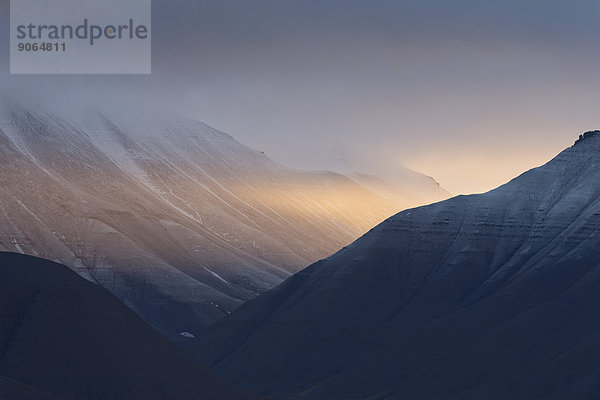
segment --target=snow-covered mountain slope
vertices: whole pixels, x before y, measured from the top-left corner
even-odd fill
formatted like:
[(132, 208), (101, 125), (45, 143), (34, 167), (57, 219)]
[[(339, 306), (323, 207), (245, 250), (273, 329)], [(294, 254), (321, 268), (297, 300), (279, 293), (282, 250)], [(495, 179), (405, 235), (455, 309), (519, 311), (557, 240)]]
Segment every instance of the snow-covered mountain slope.
[(127, 116), (88, 109), (70, 113), (40, 111), (4, 105), (0, 114), (0, 250), (21, 252), (61, 262), (109, 290), (154, 325), (168, 333), (192, 332), (228, 313), (244, 301), (278, 284), (293, 273), (349, 243), (372, 226), (400, 209), (414, 205), (409, 202), (388, 200), (372, 193), (345, 176), (329, 172), (302, 172), (279, 165), (260, 152), (245, 147), (229, 136), (198, 122), (178, 116), (145, 113)]
[(594, 399), (600, 392), (600, 160), (600, 132), (590, 133), (545, 165), (529, 171), (497, 189), (481, 195), (459, 196), (440, 203), (400, 212), (336, 254), (305, 269), (276, 288), (243, 305), (231, 315), (209, 328), (198, 351), (201, 358), (237, 383), (279, 398), (348, 399)]
[(168, 341), (107, 291), (87, 281), (64, 266), (46, 260), (14, 253), (0, 253), (0, 398), (4, 400), (113, 399), (141, 400), (254, 399), (253, 395), (246, 394), (220, 378)]

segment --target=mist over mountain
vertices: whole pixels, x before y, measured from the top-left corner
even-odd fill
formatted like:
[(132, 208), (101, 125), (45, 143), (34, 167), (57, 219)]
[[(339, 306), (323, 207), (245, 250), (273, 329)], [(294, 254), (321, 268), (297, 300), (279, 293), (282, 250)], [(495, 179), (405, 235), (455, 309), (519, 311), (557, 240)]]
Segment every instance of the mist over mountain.
[(222, 380), (172, 344), (104, 289), (87, 281), (64, 266), (46, 260), (13, 253), (0, 253), (0, 398), (7, 400), (54, 400), (81, 399), (92, 400), (113, 399), (146, 400), (249, 399), (254, 398)]
[(404, 204), (430, 204), (431, 200), (438, 198), (440, 201), (444, 195), (450, 197), (449, 193), (439, 187), (439, 183), (430, 177), (406, 168), (399, 168), (396, 172), (394, 178), (382, 178), (371, 174), (359, 173), (350, 173), (346, 175), (368, 190), (392, 202), (398, 202)]
[[(345, 176), (331, 172), (308, 172), (291, 169), (272, 161), (261, 152), (245, 147), (230, 136), (194, 120), (171, 114), (152, 111), (136, 111), (131, 106), (124, 112), (72, 105), (60, 108), (25, 107), (5, 101), (0, 113), (0, 249), (28, 254), (61, 262), (88, 279), (106, 288), (156, 327), (169, 334), (193, 333), (230, 312), (246, 300), (275, 286), (298, 270), (346, 245), (377, 223), (401, 209), (447, 197), (447, 193), (432, 179), (424, 186), (431, 186), (421, 195), (422, 187), (415, 187), (413, 198), (378, 195)], [(407, 181), (402, 190), (411, 194), (411, 183)]]
[(401, 212), (382, 223), (348, 247), (296, 274), (278, 287), (249, 302), (210, 328), (196, 351), (203, 360), (236, 383), (276, 399), (593, 399), (600, 391), (600, 131), (590, 132), (545, 165), (531, 170), (495, 190), (480, 195), (460, 196), (435, 204)]

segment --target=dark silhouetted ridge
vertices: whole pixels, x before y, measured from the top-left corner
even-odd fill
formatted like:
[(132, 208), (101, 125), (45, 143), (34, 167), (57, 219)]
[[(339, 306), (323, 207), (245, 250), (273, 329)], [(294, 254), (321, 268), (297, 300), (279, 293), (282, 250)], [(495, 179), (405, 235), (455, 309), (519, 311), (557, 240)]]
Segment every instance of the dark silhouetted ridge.
[(11, 253), (0, 253), (0, 399), (13, 400), (72, 400), (151, 400), (244, 399), (249, 397), (219, 378), (165, 339), (104, 289), (85, 280), (64, 266), (42, 259)]
[(595, 130), (593, 131), (588, 131), (579, 136), (578, 140), (575, 142), (575, 146), (576, 145), (584, 141), (593, 137), (600, 137), (600, 130)]

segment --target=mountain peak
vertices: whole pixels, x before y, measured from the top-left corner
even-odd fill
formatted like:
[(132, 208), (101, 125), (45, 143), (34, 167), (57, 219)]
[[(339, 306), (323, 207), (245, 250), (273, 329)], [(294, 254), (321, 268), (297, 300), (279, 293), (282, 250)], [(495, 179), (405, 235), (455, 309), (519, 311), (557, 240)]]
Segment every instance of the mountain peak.
[(509, 399), (532, 398), (548, 399), (558, 386), (562, 398), (580, 398), (598, 393), (596, 364), (600, 353), (600, 325), (596, 317), (600, 309), (600, 302), (592, 300), (600, 287), (600, 190), (599, 131), (583, 134), (580, 140), (587, 143), (567, 149), (547, 164), (529, 171), (489, 193), (457, 197), (397, 214), (337, 253), (305, 269), (276, 288), (252, 300), (205, 331), (197, 349), (202, 360), (237, 383), (275, 398), (392, 398), (396, 399), (435, 398), (471, 399), (494, 396)]
[(600, 130), (594, 130), (592, 131), (588, 131), (579, 136), (578, 140), (576, 141), (575, 141), (574, 145), (577, 145), (592, 138), (600, 137)]

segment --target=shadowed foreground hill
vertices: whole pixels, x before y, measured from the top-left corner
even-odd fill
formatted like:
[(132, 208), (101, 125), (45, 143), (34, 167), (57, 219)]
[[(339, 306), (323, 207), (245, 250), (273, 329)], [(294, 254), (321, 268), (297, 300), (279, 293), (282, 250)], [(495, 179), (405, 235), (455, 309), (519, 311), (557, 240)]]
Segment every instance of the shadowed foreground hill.
[(202, 355), (208, 364), (237, 383), (277, 398), (336, 399), (489, 399), (599, 399), (600, 391), (600, 132), (590, 133), (547, 164), (527, 172), (495, 190), (482, 195), (460, 196), (440, 203), (405, 211), (392, 217), (343, 250), (293, 276), (277, 288), (249, 302), (211, 328), (203, 340)]
[(223, 381), (206, 368), (199, 365), (160, 335), (104, 289), (85, 280), (64, 266), (46, 260), (10, 253), (0, 253), (0, 399), (37, 400), (69, 399), (104, 400), (158, 400), (245, 399), (250, 398)]
[(20, 383), (5, 377), (0, 377), (0, 398), (10, 400), (59, 400), (58, 398), (42, 391)]

